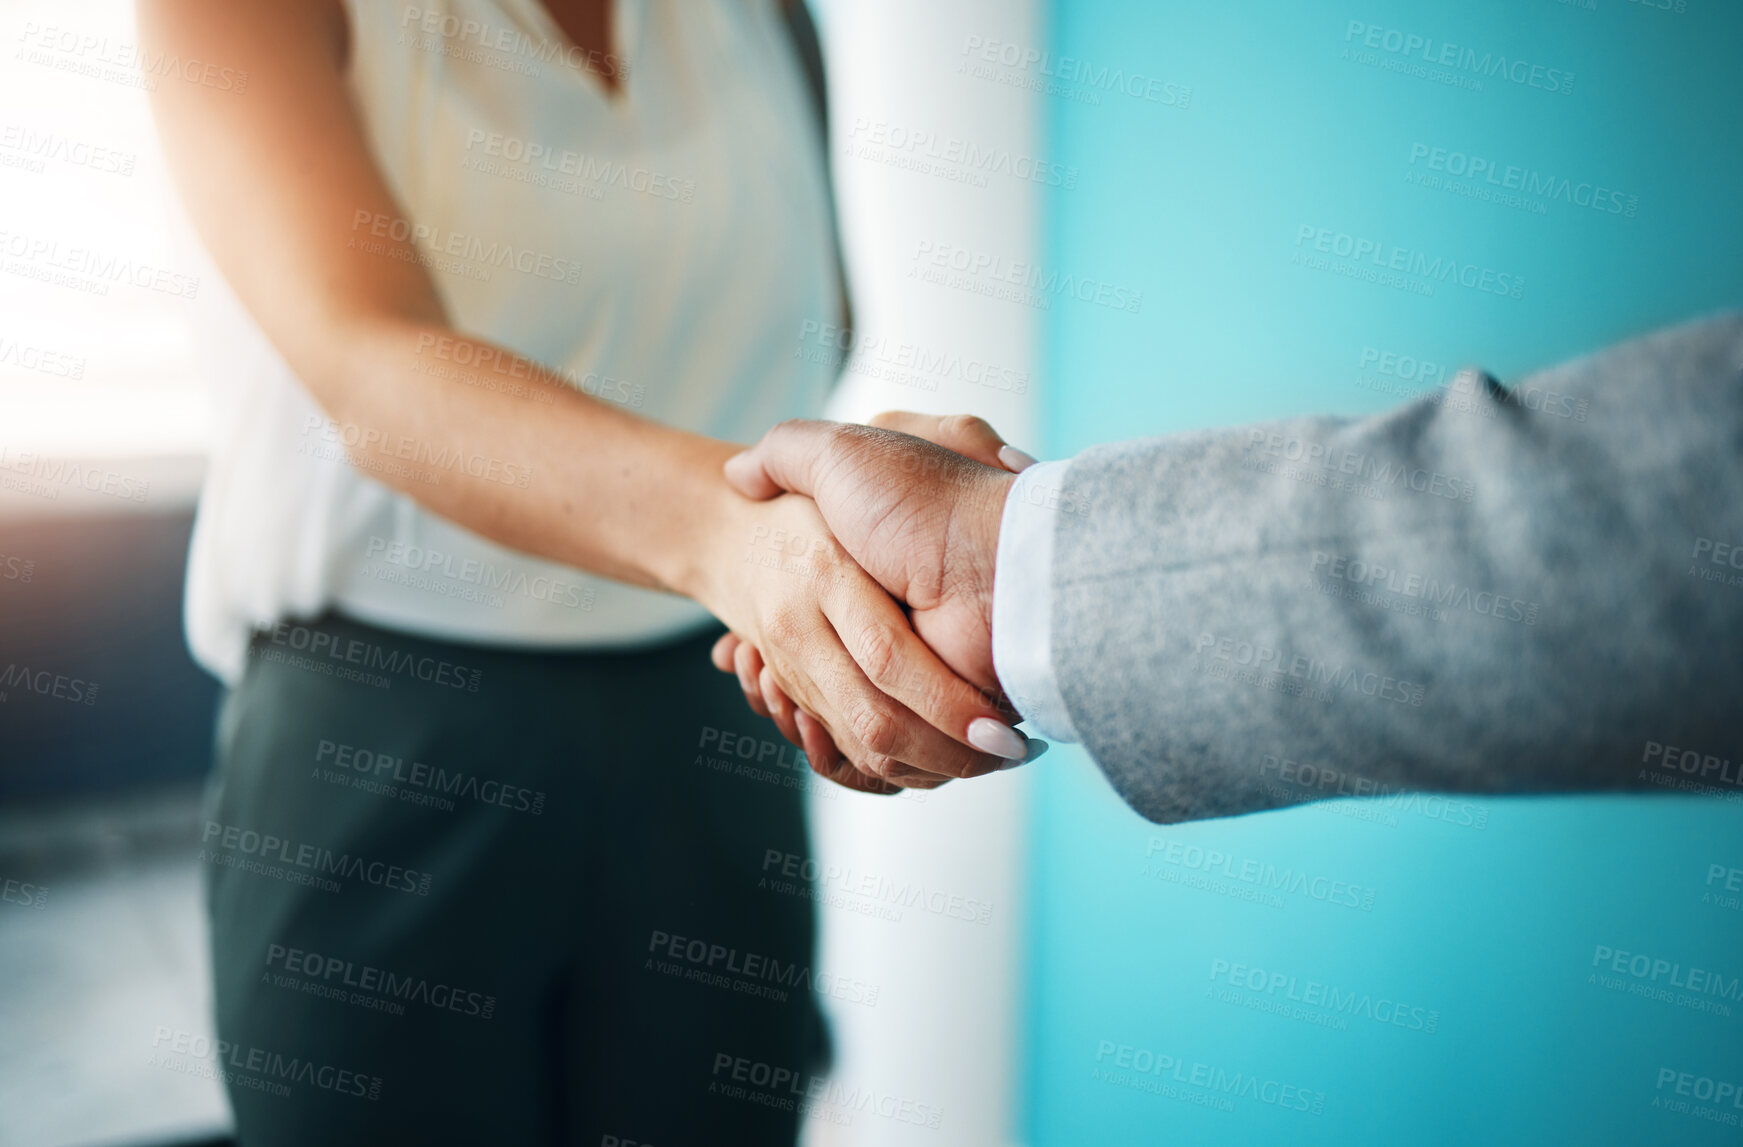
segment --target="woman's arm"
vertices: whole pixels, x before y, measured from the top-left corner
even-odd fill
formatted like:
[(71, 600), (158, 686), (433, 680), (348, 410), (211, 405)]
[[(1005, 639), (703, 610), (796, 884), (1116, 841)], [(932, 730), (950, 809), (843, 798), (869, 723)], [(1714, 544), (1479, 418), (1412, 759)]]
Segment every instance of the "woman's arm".
[[(378, 477), (436, 513), (502, 544), (612, 578), (692, 596), (762, 650), (776, 678), (797, 703), (816, 715), (861, 772), (914, 784), (985, 772), (997, 762), (967, 746), (968, 726), (997, 712), (976, 690), (946, 669), (916, 638), (899, 608), (838, 548), (809, 501), (791, 497), (760, 506), (741, 499), (725, 484), (720, 465), (737, 447), (653, 423), (584, 395), (534, 368), (521, 395), (444, 380), (415, 369), (436, 340), (454, 340), (452, 358), (517, 355), (454, 331), (411, 242), (371, 234), (356, 221), (403, 218), (373, 161), (344, 82), (348, 26), (339, 0), (140, 0), (140, 29), (146, 48), (247, 70), (249, 87), (241, 94), (170, 81), (160, 85), (153, 99), (166, 154), (192, 218), (230, 285), (322, 407), (356, 438), (501, 463), (531, 477), (524, 489), (485, 465), (477, 476), (446, 469), (433, 485), (393, 474)], [(808, 539), (806, 555), (770, 570), (747, 556), (776, 529)], [(378, 247), (366, 254), (349, 246), (362, 232)]]
[(184, 201), (209, 250), (240, 298), (319, 404), (342, 426), (409, 438), (420, 446), (513, 461), (533, 474), (526, 489), (457, 474), (431, 485), (387, 474), (380, 477), (429, 509), (503, 544), (639, 585), (679, 589), (695, 579), (684, 563), (694, 555), (675, 542), (714, 510), (702, 496), (720, 484), (698, 481), (730, 450), (633, 416), (546, 376), (527, 379), (524, 395), (446, 383), (412, 369), (432, 361), (433, 339), (450, 346), (448, 362), (509, 353), (456, 334), (410, 240), (371, 233), (375, 220), (403, 219), (369, 153), (343, 81), (346, 17), (337, 0), (142, 0), (141, 33), (147, 48), (247, 69), (250, 84), (241, 95), (169, 81), (154, 96), (162, 140)]

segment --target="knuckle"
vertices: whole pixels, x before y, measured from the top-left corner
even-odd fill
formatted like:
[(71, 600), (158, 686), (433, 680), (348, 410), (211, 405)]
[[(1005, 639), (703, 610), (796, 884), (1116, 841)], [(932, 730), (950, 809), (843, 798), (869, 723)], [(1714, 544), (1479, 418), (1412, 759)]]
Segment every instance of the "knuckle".
[(883, 758), (888, 765), (890, 755), (895, 751), (899, 737), (898, 724), (894, 717), (880, 707), (873, 705), (864, 705), (854, 714), (851, 723), (854, 735), (863, 746), (868, 756)]
[(771, 612), (765, 623), (764, 630), (773, 646), (785, 649), (792, 649), (802, 646), (810, 630), (799, 611), (791, 608), (778, 608)]
[(871, 622), (864, 627), (859, 635), (857, 660), (868, 679), (888, 692), (887, 686), (893, 684), (892, 678), (898, 666), (898, 653), (899, 643), (893, 627), (884, 622)]
[(855, 763), (860, 770), (885, 782), (895, 783), (894, 778), (898, 770), (899, 763), (889, 756), (875, 753), (864, 753)]
[(940, 431), (950, 438), (959, 440), (976, 438), (991, 433), (991, 427), (982, 418), (967, 414), (944, 416), (940, 423)]
[(830, 454), (840, 458), (859, 457), (864, 451), (872, 448), (883, 439), (882, 432), (868, 425), (852, 423), (831, 423), (825, 435), (825, 444)]

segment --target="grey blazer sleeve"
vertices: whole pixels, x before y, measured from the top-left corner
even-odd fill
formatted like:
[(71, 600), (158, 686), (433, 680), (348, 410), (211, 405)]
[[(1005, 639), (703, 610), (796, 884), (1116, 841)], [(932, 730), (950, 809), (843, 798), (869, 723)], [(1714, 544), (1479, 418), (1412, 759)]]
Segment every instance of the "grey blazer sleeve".
[(1071, 720), (1117, 791), (1144, 817), (1161, 822), (1237, 814), (1324, 797), (1414, 789), (1501, 793), (1670, 788), (1743, 798), (1743, 314), (1671, 328), (1529, 377), (1508, 390), (1477, 370), (1462, 373), (1449, 388), (1385, 415), (1359, 420), (1311, 418), (1093, 448), (1072, 461), (1059, 492), (1053, 572), (1052, 655)]

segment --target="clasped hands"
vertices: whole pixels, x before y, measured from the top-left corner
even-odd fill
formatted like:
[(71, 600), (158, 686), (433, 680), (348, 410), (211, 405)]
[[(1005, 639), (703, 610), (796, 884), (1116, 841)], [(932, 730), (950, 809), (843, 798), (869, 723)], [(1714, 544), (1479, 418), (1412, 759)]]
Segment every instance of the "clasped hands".
[(716, 668), (737, 674), (748, 703), (805, 752), (815, 773), (868, 793), (935, 787), (952, 778), (978, 776), (1022, 763), (1046, 747), (1010, 727), (1018, 718), (999, 688), (992, 656), (992, 608), (997, 542), (1005, 498), (1018, 471), (1034, 461), (1008, 445), (980, 418), (896, 413), (881, 415), (870, 426), (796, 420), (775, 426), (757, 445), (725, 462), (726, 481), (755, 506), (749, 517), (734, 514), (746, 544), (733, 569), (715, 569), (708, 603), (730, 628), (712, 651)]

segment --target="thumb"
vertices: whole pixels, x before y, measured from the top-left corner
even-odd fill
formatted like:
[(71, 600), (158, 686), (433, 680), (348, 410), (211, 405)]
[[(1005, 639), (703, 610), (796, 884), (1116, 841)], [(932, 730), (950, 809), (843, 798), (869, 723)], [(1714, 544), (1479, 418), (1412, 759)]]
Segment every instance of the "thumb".
[(772, 427), (756, 445), (728, 459), (723, 467), (728, 483), (747, 498), (762, 501), (787, 491), (809, 496), (814, 493), (816, 466), (826, 447), (830, 433), (839, 424), (818, 420), (789, 420)]

